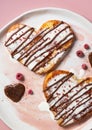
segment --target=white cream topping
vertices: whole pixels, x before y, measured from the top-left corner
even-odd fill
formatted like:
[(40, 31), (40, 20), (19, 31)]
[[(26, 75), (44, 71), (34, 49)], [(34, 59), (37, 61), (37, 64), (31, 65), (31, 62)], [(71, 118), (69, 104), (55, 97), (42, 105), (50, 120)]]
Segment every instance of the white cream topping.
[[(17, 38), (21, 36), (22, 37), (15, 41), (14, 44), (11, 44), (8, 47), (10, 51), (10, 52), (13, 52), (20, 45), (22, 46), (18, 48), (18, 51), (23, 48), (24, 46), (26, 46), (32, 39), (33, 38), (35, 33), (32, 34), (31, 36), (30, 33), (31, 32), (31, 28), (27, 26), (26, 26), (18, 32), (12, 36), (12, 38), (8, 41), (8, 44), (12, 42)], [(16, 30), (18, 30), (18, 29), (16, 29), (12, 31), (7, 33), (7, 40), (13, 33), (16, 32)], [(21, 45), (22, 42), (24, 42), (23, 45)], [(25, 41), (26, 38), (28, 39)], [(27, 33), (26, 31), (28, 31)], [(29, 38), (27, 38), (29, 36)], [(22, 50), (21, 53), (23, 50)], [(29, 30), (30, 29), (30, 30)], [(29, 30), (29, 31), (28, 30)], [(23, 34), (24, 34), (24, 35)], [(21, 36), (22, 35), (22, 36)], [(30, 36), (29, 35), (30, 35)], [(24, 41), (25, 41), (25, 42)], [(16, 58), (16, 57), (15, 58)]]
[(43, 101), (45, 102), (41, 102), (38, 106), (39, 110), (41, 111), (45, 111), (49, 112), (51, 119), (55, 120), (54, 119), (54, 116), (52, 112), (49, 110), (49, 106), (47, 102)]
[(49, 86), (50, 86), (56, 82), (58, 81), (65, 76), (67, 75), (65, 74), (61, 74), (54, 77), (50, 79), (52, 80), (49, 80), (48, 85)]
[[(46, 53), (46, 51), (51, 48), (51, 47), (53, 44), (51, 44), (42, 49), (43, 49), (36, 52), (35, 54), (33, 55), (33, 57), (31, 57), (29, 61), (32, 60), (34, 56), (36, 57), (40, 55), (41, 55), (40, 57), (34, 59), (37, 59), (35, 61), (38, 60), (38, 61), (41, 61), (42, 59), (44, 59), (44, 56), (43, 55), (41, 55), (42, 53)], [(61, 59), (61, 56), (63, 58), (63, 54), (65, 54), (65, 51), (62, 52), (60, 52), (60, 54), (59, 54), (56, 57), (51, 60), (51, 64), (56, 64), (59, 59), (59, 58)], [(73, 37), (73, 35), (71, 35), (65, 39), (65, 40), (62, 42), (62, 44), (65, 43), (68, 40), (71, 39)], [(36, 64), (35, 64), (33, 62), (34, 66), (32, 66), (32, 68), (31, 68), (31, 65), (29, 65), (31, 70)], [(61, 40), (61, 37), (60, 37), (60, 40), (59, 39), (58, 40), (56, 39), (56, 41), (58, 41), (59, 42)], [(44, 42), (46, 46), (46, 43), (48, 43), (49, 40), (46, 41), (46, 42)], [(48, 68), (48, 66), (45, 66), (44, 69), (46, 69), (46, 67)], [(44, 44), (41, 45), (41, 48)], [(48, 54), (46, 56), (51, 52), (49, 51)], [(39, 71), (41, 71), (40, 69)], [(39, 49), (41, 49), (39, 48)], [(57, 37), (58, 38), (58, 37)], [(33, 61), (34, 62), (34, 61)], [(32, 64), (32, 63), (31, 63)], [(49, 65), (49, 64), (48, 64)]]
[(80, 78), (82, 78), (85, 74), (85, 70), (81, 69), (80, 68), (79, 77)]
[[(24, 64), (27, 59), (29, 58), (28, 62), (31, 62), (29, 61), (33, 60), (32, 62), (28, 64), (28, 67), (30, 70), (33, 69), (36, 64), (44, 59), (44, 57), (46, 57), (50, 52), (49, 50), (48, 52), (46, 51), (53, 47), (55, 48), (55, 44), (60, 42), (60, 41), (64, 39), (65, 40), (60, 43), (61, 44), (62, 44), (66, 42), (73, 37), (73, 34), (69, 34), (71, 33), (71, 31), (67, 24), (65, 23), (63, 23), (45, 35), (40, 41), (35, 44), (34, 45), (27, 53), (30, 51), (30, 53), (27, 57), (23, 58), (21, 62)], [(21, 49), (21, 51), (14, 55), (14, 58), (17, 59), (22, 55), (26, 55), (22, 53), (24, 53), (30, 46), (29, 46), (25, 47), (28, 43), (33, 39), (34, 35), (35, 34), (31, 35), (25, 42), (25, 38), (27, 38), (29, 36), (30, 32), (31, 31), (29, 31), (20, 38), (14, 42), (15, 43), (8, 46), (8, 47), (11, 52), (13, 52), (20, 44), (21, 46), (19, 47), (17, 51), (18, 51)], [(12, 35), (12, 39), (7, 43), (9, 43), (15, 39), (17, 38), (24, 33), (29, 29), (31, 28), (27, 26), (25, 27), (16, 34), (15, 33), (13, 37)], [(54, 58), (51, 60), (51, 64), (56, 64), (56, 62), (57, 62), (59, 58), (63, 57), (63, 53), (59, 52), (62, 54), (59, 54)], [(12, 31), (7, 34), (7, 38), (8, 37), (13, 34), (16, 30), (15, 28), (14, 32)], [(46, 31), (42, 33), (42, 37), (46, 32), (50, 31), (47, 29)], [(49, 66), (46, 65), (44, 68), (44, 69), (48, 69)], [(23, 43), (21, 42), (24, 42), (22, 46), (21, 44)], [(37, 50), (37, 49), (41, 49), (38, 51)], [(24, 46), (25, 48), (24, 49), (21, 48), (23, 48)], [(41, 70), (43, 70), (42, 67)], [(23, 26), (22, 24), (21, 27)], [(32, 55), (31, 57), (29, 56)], [(66, 37), (67, 35), (67, 39)], [(36, 50), (37, 52), (35, 52)], [(60, 32), (61, 31), (63, 32)], [(49, 43), (50, 42), (52, 43)], [(49, 45), (46, 45), (47, 44)], [(35, 51), (34, 50), (35, 48)], [(36, 58), (37, 57), (39, 58)]]
[(48, 55), (48, 52), (47, 52), (43, 55), (45, 56), (41, 56), (37, 58), (34, 58), (37, 60), (35, 60), (28, 65), (28, 67), (30, 70), (33, 69), (36, 64), (40, 61), (44, 59), (45, 58), (43, 57)]
[[(60, 82), (56, 83), (56, 85), (54, 85), (51, 87), (50, 87), (48, 91), (45, 92), (49, 95), (51, 95), (53, 92), (53, 99), (49, 101), (49, 106), (52, 107), (52, 106), (56, 107), (62, 103), (62, 107), (61, 106), (57, 108), (57, 114), (56, 118), (54, 119), (57, 119), (61, 117), (66, 116), (66, 117), (63, 123), (66, 123), (69, 119), (70, 121), (68, 123), (72, 120), (73, 120), (72, 116), (79, 113), (89, 105), (92, 101), (92, 99), (90, 98), (88, 93), (87, 93), (92, 87), (92, 85), (86, 85), (89, 83), (85, 82), (84, 81), (83, 86), (79, 85), (77, 87), (76, 85), (78, 84), (76, 80), (72, 77), (70, 78), (62, 84), (62, 80), (61, 82), (61, 86), (57, 89), (57, 88), (60, 84)], [(59, 81), (60, 77), (61, 79), (65, 76), (62, 74), (57, 76), (56, 76), (49, 81), (48, 86), (49, 86), (55, 83), (55, 82)], [(63, 103), (66, 101), (68, 104), (69, 102), (71, 103), (66, 106), (68, 107), (64, 108), (63, 108), (66, 104), (67, 103)], [(68, 103), (66, 100), (66, 99), (69, 100)], [(81, 114), (77, 115), (81, 117)], [(63, 97), (63, 94), (67, 94), (65, 95)], [(59, 112), (61, 113), (58, 114), (58, 112)], [(83, 87), (86, 86), (86, 88)], [(90, 101), (87, 100), (91, 99), (90, 100)], [(85, 113), (87, 112), (86, 110)], [(76, 87), (74, 87), (75, 85)]]
[[(63, 94), (64, 94), (68, 92), (72, 87), (76, 85), (76, 81), (72, 80), (72, 78), (70, 78), (69, 81), (64, 82), (62, 85), (63, 86), (58, 88), (60, 89), (57, 89), (58, 90), (54, 93), (53, 98), (54, 96), (54, 100), (53, 100), (48, 104), (51, 106), (57, 101), (59, 101), (57, 100), (63, 96)], [(56, 86), (51, 88), (50, 91), (50, 92), (54, 92), (56, 89), (57, 85)], [(57, 102), (59, 103), (55, 105), (57, 105), (61, 102)], [(58, 97), (57, 95), (58, 93)], [(62, 82), (61, 81), (61, 83), (62, 83)]]

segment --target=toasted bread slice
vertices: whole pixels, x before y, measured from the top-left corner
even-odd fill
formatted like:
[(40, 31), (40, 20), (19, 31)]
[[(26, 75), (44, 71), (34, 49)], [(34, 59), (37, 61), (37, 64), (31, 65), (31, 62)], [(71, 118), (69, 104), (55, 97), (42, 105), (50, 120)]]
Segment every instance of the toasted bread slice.
[(44, 81), (43, 87), (43, 91), (50, 108), (51, 111), (53, 112), (55, 119), (60, 126), (66, 126), (77, 121), (80, 121), (87, 117), (89, 117), (89, 113), (91, 116), (92, 112), (92, 78), (89, 78), (91, 77), (81, 80), (77, 80), (73, 73), (66, 71), (59, 70), (55, 70), (47, 75)]
[(19, 61), (21, 63), (26, 66), (31, 70), (37, 73), (42, 74), (46, 73), (56, 67), (60, 61), (62, 61), (67, 54), (71, 48), (74, 42), (75, 37), (73, 32), (70, 26), (66, 23), (62, 21), (56, 20), (52, 20), (45, 22), (40, 28), (37, 32), (33, 27), (26, 26), (28, 25), (19, 24), (13, 25), (9, 30), (7, 34), (7, 40), (5, 44), (5, 45), (8, 49), (13, 57)]
[(33, 70), (40, 74), (46, 73), (53, 70), (54, 67), (55, 69), (57, 65), (63, 60), (70, 50), (73, 45), (75, 38), (75, 36), (70, 26), (66, 23), (62, 21), (56, 20), (51, 20), (47, 21), (40, 27), (39, 32), (45, 30), (47, 30), (47, 32), (43, 35), (42, 36), (44, 40), (45, 40), (47, 41), (43, 42), (43, 47), (41, 51), (45, 50), (43, 55), (47, 55), (45, 56), (44, 56), (42, 60), (39, 61), (37, 65), (33, 68)]

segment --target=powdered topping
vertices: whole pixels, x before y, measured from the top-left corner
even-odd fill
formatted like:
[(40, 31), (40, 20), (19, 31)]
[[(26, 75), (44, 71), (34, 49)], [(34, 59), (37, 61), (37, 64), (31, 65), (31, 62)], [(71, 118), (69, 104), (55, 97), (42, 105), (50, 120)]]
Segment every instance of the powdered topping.
[[(90, 112), (92, 112), (92, 83), (88, 83), (86, 80), (88, 79), (82, 81), (79, 83), (73, 78), (73, 74), (71, 73), (65, 75), (61, 74), (51, 79), (52, 80), (48, 82), (47, 89), (43, 91), (48, 95), (47, 101), (49, 104), (51, 112), (52, 110), (55, 114), (55, 120), (59, 120), (61, 117), (60, 125), (68, 125), (70, 123), (76, 121), (74, 120), (79, 120), (84, 116), (85, 116)], [(53, 83), (51, 82), (54, 81)]]

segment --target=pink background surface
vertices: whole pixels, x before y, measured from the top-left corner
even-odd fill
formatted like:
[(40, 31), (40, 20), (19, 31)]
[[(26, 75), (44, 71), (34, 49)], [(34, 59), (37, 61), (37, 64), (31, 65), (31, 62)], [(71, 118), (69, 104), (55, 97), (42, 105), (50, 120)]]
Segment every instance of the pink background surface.
[[(92, 21), (92, 0), (0, 0), (0, 28), (1, 28), (14, 18), (22, 13), (24, 13), (26, 11), (31, 10), (36, 8), (51, 7), (56, 7), (68, 9), (77, 13), (85, 17), (89, 20)], [(0, 120), (0, 130), (10, 130), (4, 123)]]

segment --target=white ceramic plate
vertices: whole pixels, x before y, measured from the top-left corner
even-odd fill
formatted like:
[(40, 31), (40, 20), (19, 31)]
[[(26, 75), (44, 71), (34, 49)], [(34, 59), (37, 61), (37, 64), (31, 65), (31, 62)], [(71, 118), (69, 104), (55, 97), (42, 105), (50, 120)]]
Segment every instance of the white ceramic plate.
[[(51, 19), (56, 19), (65, 21), (69, 23), (70, 24), (76, 25), (81, 28), (85, 30), (87, 32), (91, 34), (92, 34), (92, 25), (88, 20), (81, 16), (75, 13), (65, 9), (51, 8), (44, 8), (40, 9), (36, 9), (31, 11), (26, 12), (20, 16), (16, 18), (0, 30), (0, 43), (1, 41), (0, 45), (5, 39), (5, 36), (6, 32), (9, 27), (10, 26), (16, 23), (23, 23), (28, 25), (31, 26), (38, 28), (39, 28), (40, 25), (44, 22)], [(3, 101), (3, 98), (4, 94), (2, 90), (0, 89), (1, 93), (0, 91), (0, 116), (1, 118), (11, 129), (16, 130), (36, 130), (35, 128), (23, 122), (16, 116), (15, 111), (12, 107), (8, 101), (1, 102), (2, 99)], [(0, 75), (0, 79), (1, 81), (3, 80), (7, 83), (5, 84), (9, 83), (9, 82), (6, 76), (1, 73)], [(90, 125), (82, 129), (85, 130), (90, 130), (92, 127), (91, 123)], [(0, 84), (1, 89), (2, 88), (2, 84)], [(0, 56), (2, 56), (1, 53)]]

